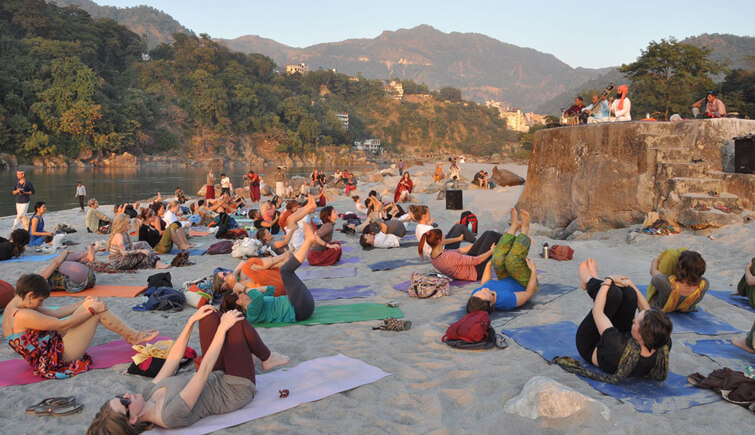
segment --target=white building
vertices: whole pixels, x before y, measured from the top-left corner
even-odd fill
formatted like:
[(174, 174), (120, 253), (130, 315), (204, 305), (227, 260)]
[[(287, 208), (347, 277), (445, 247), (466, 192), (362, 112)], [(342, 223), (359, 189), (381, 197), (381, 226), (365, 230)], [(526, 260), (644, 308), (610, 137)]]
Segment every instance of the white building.
[(299, 63), (301, 64), (295, 64), (287, 65), (286, 68), (286, 73), (289, 74), (299, 73), (303, 74), (307, 72), (308, 70), (308, 65), (304, 63)]
[(348, 130), (349, 126), (349, 114), (347, 113), (336, 113), (336, 115), (338, 119), (343, 125), (346, 130)]
[(354, 144), (354, 148), (357, 150), (369, 151), (375, 154), (383, 154), (383, 148), (380, 139), (366, 139), (361, 141), (357, 140)]

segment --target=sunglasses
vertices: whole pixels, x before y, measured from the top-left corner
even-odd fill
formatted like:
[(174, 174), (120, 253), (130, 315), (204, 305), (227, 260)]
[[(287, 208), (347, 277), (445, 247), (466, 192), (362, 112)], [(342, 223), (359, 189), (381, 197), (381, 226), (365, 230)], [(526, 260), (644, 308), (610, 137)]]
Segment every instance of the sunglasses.
[(120, 404), (125, 407), (126, 412), (125, 416), (126, 415), (127, 419), (130, 419), (130, 412), (129, 407), (131, 403), (131, 399), (126, 397), (122, 395), (117, 395), (115, 396), (118, 400), (119, 398)]

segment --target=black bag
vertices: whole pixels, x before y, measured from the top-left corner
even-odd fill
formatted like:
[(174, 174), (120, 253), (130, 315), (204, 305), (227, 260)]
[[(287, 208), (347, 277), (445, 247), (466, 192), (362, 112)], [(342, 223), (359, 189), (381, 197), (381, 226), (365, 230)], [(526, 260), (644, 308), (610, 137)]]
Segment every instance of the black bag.
[(173, 287), (171, 279), (171, 275), (170, 272), (162, 272), (164, 273), (159, 273), (149, 276), (147, 280), (148, 284), (148, 287)]
[(449, 339), (445, 340), (445, 343), (450, 346), (455, 348), (467, 350), (473, 350), (488, 349), (492, 348), (496, 346), (496, 334), (495, 330), (490, 326), (488, 330), (488, 335), (486, 340), (478, 342), (468, 342), (464, 340), (451, 340)]
[(221, 239), (226, 238), (227, 233), (231, 228), (230, 217), (226, 212), (221, 212), (215, 219), (216, 225), (217, 223), (218, 230), (215, 235), (216, 239)]
[[(166, 360), (162, 358), (157, 358), (153, 357), (150, 361), (149, 366), (145, 369), (143, 369), (132, 361), (130, 365), (127, 369), (127, 373), (139, 375), (152, 378), (156, 377), (163, 366)], [(179, 364), (177, 371), (183, 369), (193, 362), (193, 358), (184, 357)]]

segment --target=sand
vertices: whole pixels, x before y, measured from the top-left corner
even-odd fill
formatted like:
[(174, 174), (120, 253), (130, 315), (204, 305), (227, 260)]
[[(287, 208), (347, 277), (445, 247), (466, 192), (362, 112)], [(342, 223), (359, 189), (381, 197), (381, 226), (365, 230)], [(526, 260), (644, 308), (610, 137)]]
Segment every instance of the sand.
[[(360, 359), (393, 374), (377, 382), (226, 430), (220, 433), (276, 432), (297, 433), (590, 433), (600, 431), (619, 433), (657, 433), (674, 431), (744, 433), (752, 431), (752, 412), (722, 401), (667, 414), (645, 414), (591, 388), (588, 384), (513, 342), (504, 350), (458, 351), (439, 341), (448, 325), (446, 314), (462, 307), (475, 284), (454, 288), (451, 297), (419, 301), (391, 287), (408, 279), (412, 270), (431, 271), (431, 265), (374, 273), (367, 267), (368, 262), (417, 256), (416, 247), (362, 252), (357, 239), (337, 233), (336, 239), (356, 248), (343, 256), (362, 256), (357, 278), (307, 281), (311, 287), (343, 287), (357, 281), (371, 285), (378, 295), (368, 299), (328, 301), (322, 304), (396, 301), (413, 325), (410, 331), (400, 333), (371, 330), (379, 321), (332, 325), (297, 326), (259, 331), (269, 348), (289, 355), (292, 365), (318, 357), (341, 354)], [(626, 274), (637, 284), (648, 284), (650, 260), (664, 248), (684, 246), (700, 251), (707, 262), (711, 289), (733, 290), (751, 256), (755, 256), (755, 224), (744, 223), (711, 232), (713, 239), (687, 231), (674, 236), (656, 237), (639, 234), (631, 245), (625, 241), (629, 228), (591, 234), (586, 239), (566, 242), (576, 250), (572, 262), (545, 261), (538, 256), (541, 243), (564, 243), (548, 239), (548, 229), (535, 226), (532, 257), (541, 271), (540, 282), (568, 284), (576, 289), (507, 323), (506, 327), (529, 326), (565, 320), (579, 323), (590, 308), (589, 298), (578, 288), (578, 263), (589, 257), (597, 258), (601, 274)], [(83, 433), (99, 407), (115, 394), (131, 391), (140, 392), (148, 379), (124, 374), (126, 363), (109, 369), (91, 371), (69, 379), (3, 388), (0, 397), (0, 417), (4, 428), (24, 433)], [(613, 415), (608, 422), (599, 415), (579, 413), (567, 418), (532, 420), (502, 412), (505, 402), (519, 394), (526, 381), (537, 375), (547, 376), (607, 405)], [(478, 214), (481, 230), (506, 230), (510, 210), (523, 189), (519, 186), (492, 191), (464, 190), (464, 206)], [(176, 336), (194, 309), (189, 307), (179, 313), (137, 312), (130, 310), (140, 299), (107, 298), (108, 307), (134, 325), (159, 329), (161, 334)], [(693, 353), (680, 343), (685, 339), (707, 338), (690, 334), (675, 334), (670, 368), (679, 374), (707, 373), (719, 367), (715, 362)], [(74, 395), (86, 406), (81, 414), (61, 418), (25, 415), (24, 408), (48, 396)], [(217, 265), (231, 268), (239, 262), (229, 255), (193, 257), (194, 266), (170, 270), (174, 285), (209, 274)], [(739, 329), (748, 330), (753, 322), (752, 314), (709, 296), (702, 301), (700, 306)], [(49, 212), (45, 222), (50, 228), (64, 221), (80, 231), (69, 236), (83, 248), (87, 242), (106, 238), (85, 233), (84, 214), (75, 209)], [(413, 195), (417, 203), (430, 205), (435, 220), (446, 229), (459, 218), (459, 211), (447, 211), (435, 193)], [(131, 274), (98, 274), (98, 284), (143, 285), (153, 269)], [(13, 283), (21, 274), (43, 269), (43, 263), (0, 263), (0, 278)], [(462, 164), (462, 175), (469, 179), (478, 168), (490, 170), (492, 164)], [(94, 339), (94, 345), (117, 339), (116, 335), (100, 327)], [(341, 195), (333, 202), (339, 211), (353, 210), (352, 201)], [(18, 357), (8, 346), (0, 346), (0, 361)], [(8, 235), (13, 217), (0, 218), (0, 234)], [(383, 189), (380, 184), (360, 182), (359, 193), (364, 197), (370, 188)], [(72, 298), (50, 298), (45, 305), (59, 306), (76, 300)], [(526, 165), (504, 164), (506, 168), (526, 177)], [(423, 180), (426, 184), (432, 167), (409, 168), (410, 173), (424, 172)], [(189, 345), (200, 348), (196, 333)], [(398, 177), (387, 177), (392, 190)], [(202, 238), (205, 248), (216, 239)]]

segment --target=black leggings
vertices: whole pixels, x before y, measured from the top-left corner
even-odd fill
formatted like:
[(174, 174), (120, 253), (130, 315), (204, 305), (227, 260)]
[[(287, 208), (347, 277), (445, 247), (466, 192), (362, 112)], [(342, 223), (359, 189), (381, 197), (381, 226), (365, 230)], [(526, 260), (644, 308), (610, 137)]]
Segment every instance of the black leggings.
[[(473, 256), (477, 256), (488, 252), (492, 247), (496, 245), (502, 236), (500, 233), (493, 231), (485, 231), (474, 243), (470, 248), (466, 255)], [(477, 280), (481, 279), (485, 268), (488, 262), (491, 260), (492, 256), (481, 263), (475, 266), (477, 273)]]
[(294, 309), (297, 321), (305, 320), (312, 316), (314, 309), (314, 301), (310, 291), (307, 287), (295, 273), (296, 270), (301, 264), (296, 257), (292, 255), (289, 259), (280, 269), (282, 280), (290, 302)]
[[(459, 224), (455, 224), (448, 232), (444, 238), (454, 238), (462, 235), (464, 236), (463, 240), (469, 243), (473, 243), (476, 241), (476, 237), (465, 225)], [(457, 249), (461, 246), (461, 242), (454, 242), (456, 243), (447, 244), (444, 249)]]
[[(630, 332), (637, 309), (637, 293), (632, 287), (620, 287), (612, 284), (607, 294), (604, 312), (615, 328), (622, 332)], [(588, 362), (592, 363), (592, 356), (601, 336), (595, 323), (591, 309), (578, 328), (576, 334), (576, 346), (581, 356)], [(586, 285), (587, 293), (594, 301), (603, 281), (593, 278)]]
[[(261, 339), (252, 325), (247, 321), (243, 319), (231, 327), (227, 334), (219, 356), (213, 370), (222, 370), (225, 374), (247, 378), (255, 384), (255, 368), (252, 355), (257, 356), (262, 362), (270, 358), (270, 352)], [(221, 313), (215, 311), (199, 321), (200, 344), (203, 356), (206, 353), (215, 335), (220, 322)]]

